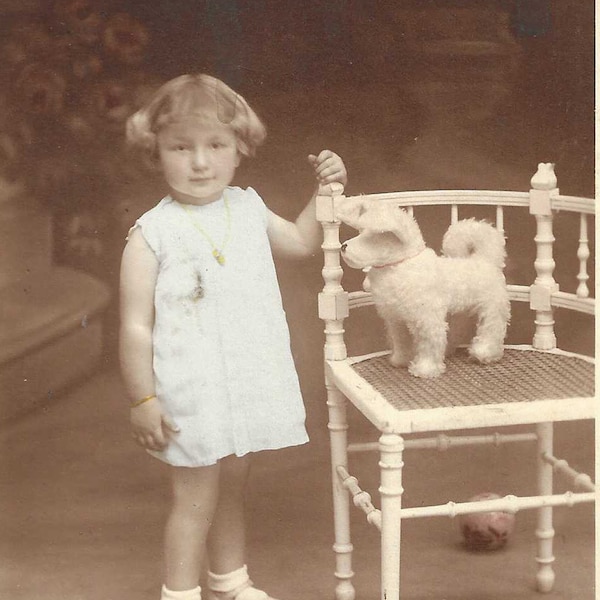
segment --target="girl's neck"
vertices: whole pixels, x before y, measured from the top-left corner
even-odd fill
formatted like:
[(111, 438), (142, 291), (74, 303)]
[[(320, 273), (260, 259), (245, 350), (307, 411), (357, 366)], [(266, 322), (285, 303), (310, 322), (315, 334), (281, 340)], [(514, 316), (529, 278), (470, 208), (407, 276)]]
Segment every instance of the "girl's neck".
[(206, 198), (201, 198), (179, 193), (173, 190), (172, 189), (170, 194), (172, 198), (176, 201), (181, 204), (195, 206), (206, 206), (213, 203), (217, 202), (222, 199), (224, 194), (224, 189), (217, 195), (216, 194)]

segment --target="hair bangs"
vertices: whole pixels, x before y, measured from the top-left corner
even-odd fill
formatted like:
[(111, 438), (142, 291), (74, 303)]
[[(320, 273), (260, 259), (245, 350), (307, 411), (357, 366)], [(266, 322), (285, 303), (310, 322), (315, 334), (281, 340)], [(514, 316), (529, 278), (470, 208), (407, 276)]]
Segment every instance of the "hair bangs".
[(154, 156), (156, 152), (156, 135), (161, 128), (170, 124), (190, 117), (213, 122), (217, 121), (232, 128), (236, 135), (239, 150), (243, 155), (250, 156), (254, 154), (256, 147), (263, 143), (266, 133), (264, 125), (242, 96), (238, 94), (222, 81), (206, 74), (182, 75), (162, 85), (148, 105), (142, 108), (129, 118), (127, 126), (127, 136), (129, 143), (147, 151)]
[(218, 105), (214, 94), (205, 86), (192, 81), (181, 87), (177, 94), (172, 94), (164, 96), (156, 109), (153, 130), (158, 131), (165, 125), (191, 117), (207, 120), (220, 120), (219, 117)]

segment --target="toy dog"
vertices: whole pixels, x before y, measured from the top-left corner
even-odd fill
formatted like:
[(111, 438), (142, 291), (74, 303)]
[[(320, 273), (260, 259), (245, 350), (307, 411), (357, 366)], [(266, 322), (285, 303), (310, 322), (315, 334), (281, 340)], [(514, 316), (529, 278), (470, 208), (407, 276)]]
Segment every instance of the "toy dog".
[(410, 373), (416, 377), (435, 378), (445, 371), (445, 358), (448, 348), (448, 319), (467, 317), (475, 321), (475, 333), (470, 340), (468, 351), (470, 356), (482, 363), (490, 363), (502, 357), (504, 340), (510, 316), (510, 305), (503, 271), (505, 260), (505, 243), (503, 235), (489, 223), (472, 219), (461, 220), (451, 225), (444, 236), (442, 246), (443, 256), (438, 256), (432, 249), (427, 248), (418, 225), (412, 216), (396, 205), (381, 201), (366, 206), (342, 204), (339, 211), (341, 220), (359, 230), (359, 234), (342, 245), (342, 257), (350, 267), (368, 270), (367, 280), (378, 314), (383, 318), (392, 347), (390, 361), (395, 367), (407, 366)]

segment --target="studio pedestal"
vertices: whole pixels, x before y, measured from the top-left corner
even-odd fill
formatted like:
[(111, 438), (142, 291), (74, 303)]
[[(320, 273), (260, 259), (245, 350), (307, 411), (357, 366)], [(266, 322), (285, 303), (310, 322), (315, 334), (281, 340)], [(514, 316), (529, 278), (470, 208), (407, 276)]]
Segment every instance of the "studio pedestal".
[(84, 273), (54, 265), (52, 261), (52, 230), (50, 214), (25, 193), (0, 182), (0, 239), (3, 247), (0, 253), (0, 423), (50, 401), (68, 387), (97, 368), (102, 354), (103, 318), (110, 296), (108, 289), (103, 283)]

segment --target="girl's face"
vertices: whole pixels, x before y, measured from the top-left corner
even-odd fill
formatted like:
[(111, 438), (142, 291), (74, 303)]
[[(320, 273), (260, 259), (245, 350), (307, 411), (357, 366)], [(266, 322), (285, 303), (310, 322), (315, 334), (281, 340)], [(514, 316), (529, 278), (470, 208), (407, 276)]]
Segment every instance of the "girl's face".
[(188, 117), (164, 126), (157, 134), (158, 153), (162, 171), (174, 199), (182, 203), (201, 205), (219, 200), (225, 187), (231, 183), (240, 161), (235, 132), (228, 126), (217, 121)]

